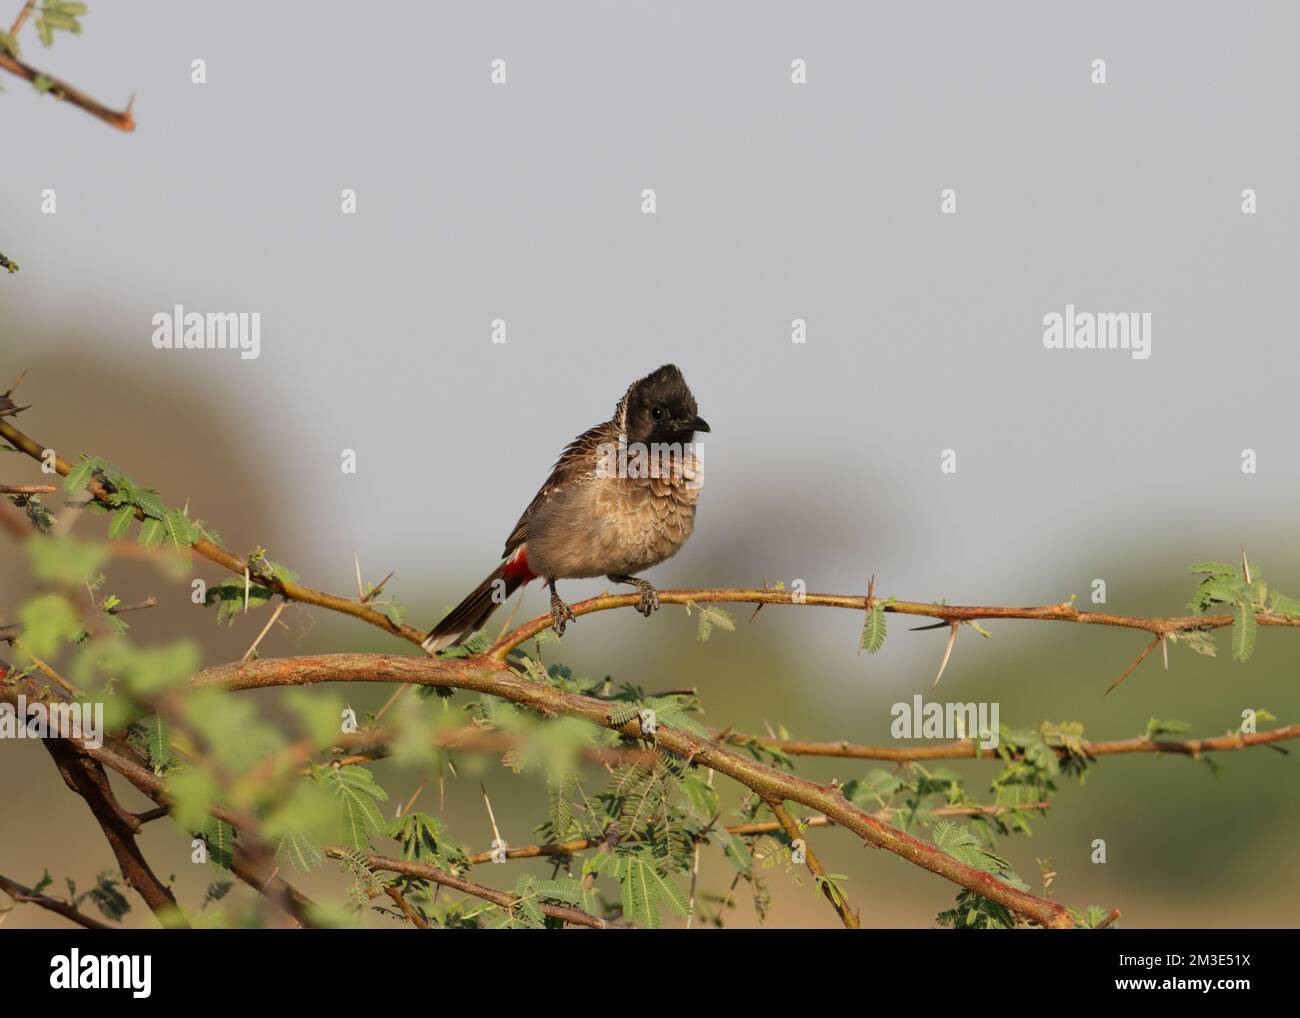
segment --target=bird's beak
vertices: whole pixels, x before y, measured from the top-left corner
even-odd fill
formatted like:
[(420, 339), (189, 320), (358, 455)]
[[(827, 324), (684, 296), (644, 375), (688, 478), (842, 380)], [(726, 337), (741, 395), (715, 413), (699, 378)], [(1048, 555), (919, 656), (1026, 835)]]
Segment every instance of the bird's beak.
[(711, 431), (707, 421), (697, 415), (692, 422), (692, 429), (695, 431), (707, 433)]

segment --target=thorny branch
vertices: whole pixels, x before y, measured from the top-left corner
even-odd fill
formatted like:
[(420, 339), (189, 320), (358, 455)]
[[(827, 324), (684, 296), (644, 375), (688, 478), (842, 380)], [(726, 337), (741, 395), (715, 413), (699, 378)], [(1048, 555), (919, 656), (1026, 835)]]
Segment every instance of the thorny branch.
[[(0, 68), (37, 86), (40, 90), (77, 107), (119, 130), (129, 132), (134, 130), (135, 122), (132, 110), (133, 98), (122, 111), (113, 110), (62, 80), (39, 71), (0, 45)], [(18, 15), (9, 33), (12, 38), (21, 30), (35, 3), (28, 0)], [(0, 255), (0, 267), (10, 267)]]
[[(616, 726), (609, 722), (609, 702), (526, 681), (507, 662), (510, 651), (547, 629), (550, 616), (540, 616), (508, 632), (482, 654), (462, 659), (432, 659), (346, 654), (292, 659), (248, 661), (207, 669), (193, 678), (192, 687), (214, 685), (233, 690), (334, 681), (396, 682), (476, 691), (505, 699), (547, 716), (568, 715), (619, 731), (632, 741), (642, 738), (637, 720)], [(1074, 924), (1067, 910), (1055, 902), (1029, 894), (889, 825), (847, 800), (837, 785), (824, 786), (765, 766), (729, 750), (724, 742), (661, 726), (656, 747), (733, 778), (767, 801), (779, 819), (790, 801), (819, 811), (827, 823), (846, 827), (873, 846), (889, 850), (1046, 928), (1065, 928)], [(865, 596), (794, 593), (782, 590), (750, 588), (660, 591), (661, 604), (739, 603), (823, 606), (870, 612), (875, 606), (892, 613), (932, 618), (950, 624), (999, 619), (1056, 621), (1141, 630), (1160, 638), (1185, 631), (1223, 628), (1233, 624), (1229, 614), (1159, 618), (1081, 611), (1070, 602), (1036, 607), (962, 606), (876, 599), (872, 590)], [(393, 621), (363, 600), (347, 599), (260, 572), (257, 566), (199, 537), (190, 550), (236, 574), (252, 578), (287, 599), (348, 614), (418, 646), (424, 633)], [(1181, 752), (1193, 755), (1212, 749), (1233, 749), (1295, 737), (1297, 726), (1272, 732), (1169, 743), (1138, 740), (1112, 744), (1111, 752)], [(877, 750), (871, 758), (902, 759), (991, 755), (970, 741), (915, 751)], [(866, 756), (871, 747), (767, 740), (809, 755)], [(572, 605), (578, 616), (636, 604), (639, 596), (606, 594)], [(42, 460), (47, 449), (0, 417), (0, 436), (31, 457)], [(371, 856), (372, 866), (443, 882), (417, 864)], [(1300, 627), (1300, 618), (1258, 611), (1255, 621), (1262, 626)], [(94, 477), (86, 486), (93, 498), (107, 504), (109, 491)], [(66, 476), (72, 468), (66, 460), (55, 458), (57, 472)]]
[(87, 929), (101, 930), (113, 928), (104, 923), (84, 914), (67, 902), (39, 893), (5, 876), (0, 873), (0, 889), (16, 903), (31, 903), (61, 916)]
[[(453, 874), (432, 865), (367, 853), (365, 857), (368, 865), (372, 870), (391, 872), (436, 883), (491, 902), (509, 910), (517, 900), (514, 895)], [(575, 908), (543, 902), (537, 904), (544, 914), (569, 924), (599, 929), (612, 929), (627, 928), (627, 924), (603, 919)], [(337, 859), (345, 858), (348, 850), (335, 846), (326, 849), (326, 856)]]

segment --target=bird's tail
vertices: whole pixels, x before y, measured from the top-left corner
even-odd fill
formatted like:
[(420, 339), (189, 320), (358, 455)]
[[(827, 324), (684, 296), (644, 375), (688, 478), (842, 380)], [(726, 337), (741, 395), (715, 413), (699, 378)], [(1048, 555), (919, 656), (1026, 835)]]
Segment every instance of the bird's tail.
[(526, 547), (521, 547), (518, 551), (494, 570), (455, 608), (435, 626), (420, 646), (431, 655), (445, 648), (462, 644), (483, 626), (493, 611), (521, 586), (535, 577), (528, 567)]

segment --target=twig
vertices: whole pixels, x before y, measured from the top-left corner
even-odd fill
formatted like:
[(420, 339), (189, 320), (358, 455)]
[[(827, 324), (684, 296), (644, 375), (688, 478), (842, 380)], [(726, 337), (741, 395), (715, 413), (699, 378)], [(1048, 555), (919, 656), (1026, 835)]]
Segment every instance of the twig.
[[(582, 837), (559, 842), (529, 845), (506, 850), (506, 858), (510, 860), (546, 857), (565, 858), (606, 844), (606, 837)], [(963, 807), (940, 807), (928, 812), (937, 817), (998, 816), (1015, 811), (1045, 811), (1051, 807), (1048, 801), (1013, 805), (990, 805)], [(775, 833), (783, 828), (777, 821), (754, 821), (726, 826), (722, 829), (734, 836), (751, 836)], [(804, 827), (832, 827), (836, 824), (825, 816), (815, 815), (801, 820)], [(493, 853), (490, 849), (466, 856), (466, 862), (471, 865), (490, 863)], [(881, 820), (887, 820), (896, 813), (909, 811), (901, 807), (886, 807), (872, 812), (872, 816)], [(706, 839), (711, 825), (694, 840), (698, 843)]]
[(278, 620), (283, 611), (288, 605), (288, 601), (282, 599), (279, 603), (263, 628), (244, 654), (241, 660), (248, 660), (256, 651), (259, 644)]
[(18, 14), (9, 32), (10, 36), (16, 36), (25, 24), (35, 6), (37, 0), (26, 0), (25, 4)]
[[(486, 900), (510, 911), (519, 899), (514, 895), (500, 891), (455, 875), (430, 865), (386, 857), (371, 853), (366, 855), (367, 864), (371, 869), (397, 873), (410, 877), (429, 881)], [(542, 901), (537, 906), (546, 915), (566, 923), (598, 929), (613, 929), (626, 928), (627, 924), (603, 919), (575, 908), (555, 905)], [(326, 855), (339, 860), (349, 854), (348, 850), (335, 846), (326, 848)]]
[(410, 905), (397, 887), (391, 884), (385, 886), (384, 890), (398, 906), (407, 920), (418, 928), (427, 930), (432, 928), (426, 919)]
[[(769, 739), (731, 734), (725, 740), (738, 745), (749, 742), (779, 750), (788, 755), (850, 758), (900, 762), (938, 759), (999, 758), (996, 747), (980, 747), (975, 740), (968, 739), (947, 743), (912, 747), (855, 745), (845, 741), (833, 742)], [(1081, 751), (1088, 757), (1142, 753), (1165, 753), (1195, 757), (1207, 752), (1236, 750), (1300, 738), (1300, 723), (1251, 734), (1232, 733), (1216, 737), (1180, 740), (1155, 740), (1145, 737), (1099, 742), (1081, 741)], [(1051, 747), (1062, 757), (1070, 754), (1068, 747)]]
[(77, 107), (115, 128), (127, 132), (134, 131), (135, 122), (132, 110), (133, 98), (124, 109), (117, 112), (63, 81), (39, 71), (4, 50), (0, 50), (0, 68), (28, 81), (47, 83), (45, 90), (51, 95)]
[[(825, 870), (812, 848), (804, 841), (804, 861), (809, 871), (820, 886), (823, 893), (838, 914), (845, 928), (852, 929), (861, 928), (858, 916), (845, 899), (830, 883)], [(792, 844), (802, 840), (802, 831), (781, 800), (769, 799), (767, 804)]]
[[(156, 606), (157, 602), (156, 597), (151, 596), (143, 600), (135, 603), (119, 605), (105, 611), (110, 615), (118, 615), (128, 612), (146, 609)], [(7, 642), (12, 643), (21, 637), (22, 629), (22, 624), (9, 624), (0, 626), (0, 642)], [(96, 610), (103, 610), (96, 606)]]
[(105, 923), (85, 915), (69, 903), (36, 892), (0, 874), (0, 889), (16, 902), (35, 904), (42, 908), (62, 916), (87, 929), (98, 930), (105, 930), (114, 928)]
[(98, 762), (79, 755), (67, 740), (47, 739), (42, 743), (49, 753), (68, 787), (84, 799), (99, 825), (115, 856), (126, 883), (137, 891), (162, 923), (167, 926), (188, 926), (171, 891), (153, 872), (136, 842), (139, 821), (119, 805), (104, 770)]
[(43, 674), (63, 690), (66, 694), (75, 699), (80, 695), (78, 690), (67, 680), (48, 664), (31, 652), (27, 647), (23, 646), (21, 640), (15, 640), (15, 645), (24, 651), (31, 660), (32, 664)]
[[(764, 738), (726, 731), (712, 733), (713, 740), (739, 746), (757, 746), (777, 750), (788, 756), (807, 756), (885, 761), (898, 763), (944, 759), (1001, 759), (996, 747), (981, 747), (971, 739), (920, 746), (877, 746), (853, 744), (847, 741), (821, 741)], [(1166, 754), (1196, 757), (1208, 752), (1233, 751), (1262, 745), (1285, 753), (1279, 742), (1300, 738), (1300, 724), (1250, 734), (1230, 733), (1222, 736), (1181, 740), (1153, 740), (1147, 737), (1105, 741), (1081, 741), (1081, 752), (1088, 758), (1134, 754)], [(515, 738), (509, 734), (476, 725), (441, 731), (432, 738), (435, 746), (442, 749), (504, 754), (518, 744)], [(366, 763), (389, 756), (388, 744), (397, 736), (394, 731), (380, 727), (341, 736), (334, 743), (338, 749), (351, 752), (333, 762), (343, 766)], [(656, 751), (638, 746), (583, 748), (582, 758), (597, 764), (650, 766)], [(286, 750), (298, 761), (307, 761), (315, 747), (308, 741)], [(1051, 746), (1058, 756), (1068, 757), (1072, 751), (1064, 746)]]
[[(693, 840), (693, 856), (686, 926), (687, 930), (691, 928), (696, 914), (696, 896), (701, 855), (702, 838), (696, 836)], [(710, 789), (713, 787), (714, 771), (709, 771), (706, 784)], [(711, 830), (721, 814), (715, 814), (705, 830)]]
[(371, 601), (381, 593), (385, 586), (395, 575), (395, 569), (382, 579), (379, 584), (374, 587), (360, 599), (363, 604)]
[(1123, 673), (1108, 686), (1103, 695), (1107, 695), (1127, 678), (1142, 662), (1151, 651), (1164, 640), (1164, 635), (1160, 634), (1155, 637), (1138, 655)]

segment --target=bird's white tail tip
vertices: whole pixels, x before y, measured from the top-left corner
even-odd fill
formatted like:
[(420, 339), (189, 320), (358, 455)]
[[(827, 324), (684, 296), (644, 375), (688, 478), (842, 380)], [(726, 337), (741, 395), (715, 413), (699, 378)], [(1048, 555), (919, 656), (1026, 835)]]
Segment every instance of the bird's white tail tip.
[(438, 637), (431, 634), (421, 643), (421, 647), (428, 655), (433, 656), (454, 642), (455, 637), (450, 635)]

